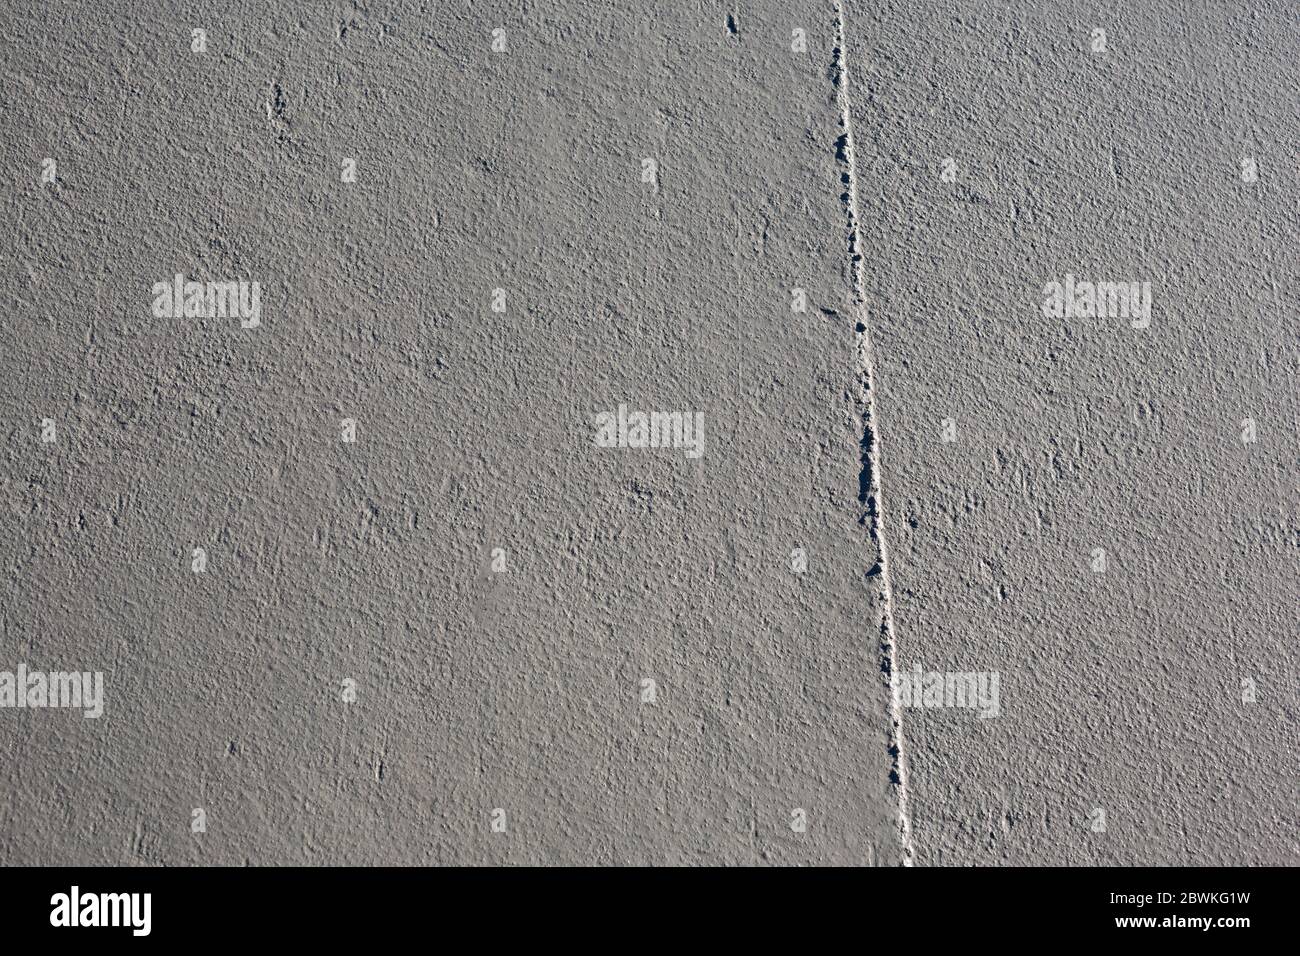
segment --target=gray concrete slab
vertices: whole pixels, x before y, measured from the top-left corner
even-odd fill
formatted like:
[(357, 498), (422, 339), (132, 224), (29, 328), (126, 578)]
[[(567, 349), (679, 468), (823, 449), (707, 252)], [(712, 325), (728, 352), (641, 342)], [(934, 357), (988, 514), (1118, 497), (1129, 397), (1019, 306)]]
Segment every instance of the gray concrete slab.
[[(1297, 175), (1292, 146), (1300, 130), (1291, 71), (1300, 38), (1291, 3), (1171, 3), (885, 3), (849, 9), (850, 54), (861, 78), (850, 92), (859, 139), (856, 172), (868, 258), (866, 295), (877, 358), (886, 509), (900, 669), (1000, 675), (1000, 718), (982, 720), (970, 708), (904, 708), (912, 826), (918, 864), (1280, 864), (1296, 862), (1297, 337)], [(1045, 286), (1070, 274), (1081, 280), (1150, 282), (1150, 324), (1120, 315), (1047, 316)]]
[[(103, 672), (103, 709), (0, 707), (0, 864), (1088, 864), (1292, 862), (1296, 860), (1296, 116), (1294, 11), (1286, 3), (1117, 5), (960, 2), (654, 4), (652, 10), (580, 3), (21, 3), (0, 10), (0, 167), (5, 171), (0, 484), (0, 705), (5, 672)], [(1152, 321), (1044, 314), (1045, 283), (1077, 278), (1151, 283)], [(155, 314), (155, 286), (179, 273), (192, 282), (258, 281), (258, 319)], [(997, 675), (997, 715), (913, 704), (889, 688), (910, 670)], [(683, 414), (700, 429), (664, 447), (605, 447), (598, 415)]]
[[(106, 702), (98, 721), (56, 710), (6, 710), (0, 856), (6, 863), (895, 863), (899, 857), (878, 646), (864, 636), (871, 540), (858, 523), (858, 427), (835, 136), (841, 113), (828, 78), (835, 16), (824, 3), (727, 15), (687, 3), (628, 13), (581, 5), (241, 4), (227, 9), (113, 3), (5, 19), (7, 216), (4, 662), (51, 670), (103, 670)], [(151, 286), (174, 276), (261, 281), (262, 320), (154, 317)], [(702, 415), (702, 450), (596, 447), (595, 415), (620, 407)], [(57, 158), (56, 182), (39, 182), (43, 157)], [(190, 50), (193, 27), (207, 29), (205, 54)], [(791, 51), (794, 28), (808, 30), (807, 52)], [(39, 441), (44, 418), (56, 423), (57, 441)], [(356, 159), (356, 182), (341, 181), (345, 158)]]

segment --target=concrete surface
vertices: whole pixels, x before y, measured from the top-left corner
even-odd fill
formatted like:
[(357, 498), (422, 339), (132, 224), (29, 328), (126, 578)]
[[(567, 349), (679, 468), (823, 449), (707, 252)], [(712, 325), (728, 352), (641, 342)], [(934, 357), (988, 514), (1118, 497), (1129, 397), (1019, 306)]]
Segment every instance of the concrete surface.
[[(1300, 180), (1293, 147), (1300, 133), (1293, 68), (1300, 38), (1294, 3), (877, 3), (850, 10), (850, 57), (861, 64), (852, 97), (871, 327), (876, 347), (890, 564), (901, 667), (1001, 674), (1001, 717), (983, 720), (942, 708), (905, 713), (910, 800), (918, 864), (1294, 864), (1298, 861), (1297, 564), (1297, 208)], [(1121, 318), (1046, 318), (1042, 288), (1067, 274), (1151, 282), (1152, 318), (1144, 330)], [(1092, 52), (1092, 29), (1106, 30), (1106, 53)], [(1241, 160), (1256, 159), (1257, 181), (1243, 182)], [(940, 176), (946, 158), (956, 160), (955, 183)], [(1255, 421), (1256, 441), (1242, 441), (1244, 419)], [(1106, 551), (1105, 571), (1093, 571), (1095, 548)], [(1255, 701), (1244, 702), (1242, 680), (1254, 681)], [(955, 424), (955, 441), (942, 441), (946, 418)]]
[[(0, 9), (0, 162), (4, 175), (0, 670), (102, 672), (103, 716), (62, 707), (0, 709), (0, 864), (1093, 864), (1297, 862), (1296, 453), (1297, 24), (1293, 4), (896, 2), (565, 4), (18, 2)], [(1151, 283), (1152, 322), (1045, 315), (1043, 287), (1068, 275)], [(179, 273), (196, 282), (259, 281), (260, 319), (155, 316), (152, 288)], [(910, 670), (997, 675), (997, 712), (910, 706), (889, 682)], [(596, 416), (620, 408), (700, 416), (697, 447), (601, 447)]]

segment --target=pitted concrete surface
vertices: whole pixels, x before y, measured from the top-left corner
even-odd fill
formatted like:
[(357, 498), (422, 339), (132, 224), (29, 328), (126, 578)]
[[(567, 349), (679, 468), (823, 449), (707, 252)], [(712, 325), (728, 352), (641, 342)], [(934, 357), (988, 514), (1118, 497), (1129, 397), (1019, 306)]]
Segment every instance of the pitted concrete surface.
[[(1296, 453), (1297, 23), (1291, 3), (1017, 4), (987, 2), (662, 4), (616, 11), (595, 3), (21, 3), (0, 10), (0, 150), (4, 195), (0, 672), (103, 672), (103, 709), (0, 706), (0, 864), (21, 865), (1296, 863)], [(1043, 286), (1066, 278), (1151, 283), (1151, 320), (1045, 315)], [(260, 283), (260, 320), (156, 314), (154, 286), (186, 281)], [(888, 683), (910, 670), (997, 675), (997, 710), (909, 705)], [(596, 417), (621, 408), (700, 421), (680, 447), (603, 447)]]
[[(852, 98), (869, 279), (866, 292), (877, 357), (885, 508), (900, 669), (1000, 673), (999, 718), (934, 707), (904, 711), (916, 864), (1294, 864), (1297, 860), (1297, 372), (1297, 168), (1293, 151), (1300, 125), (1291, 67), (1300, 39), (1293, 3), (1150, 4), (885, 3), (850, 9), (850, 57), (861, 65)], [(1120, 317), (1049, 318), (1043, 311), (1045, 284), (1065, 278), (1150, 282), (1150, 326)], [(1105, 30), (1105, 52), (1093, 52), (1095, 28)], [(940, 175), (947, 158), (956, 161), (954, 182)], [(1256, 181), (1244, 179), (1244, 159), (1255, 160)]]

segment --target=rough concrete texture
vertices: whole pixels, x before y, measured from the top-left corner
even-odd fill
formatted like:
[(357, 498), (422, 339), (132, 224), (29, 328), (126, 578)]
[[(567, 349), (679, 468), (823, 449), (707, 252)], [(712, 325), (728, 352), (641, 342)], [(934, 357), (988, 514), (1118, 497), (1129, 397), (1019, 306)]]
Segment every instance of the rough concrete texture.
[[(0, 707), (0, 864), (1093, 864), (1297, 862), (1296, 574), (1297, 22), (1293, 3), (680, 2), (612, 9), (602, 3), (21, 3), (0, 9), (0, 153), (4, 190), (0, 670), (103, 672), (103, 711)], [(1044, 315), (1044, 288), (1066, 276), (1151, 283), (1151, 320)], [(259, 281), (262, 319), (155, 316), (153, 287), (179, 272), (191, 281)], [(600, 447), (596, 415), (619, 408), (702, 415), (702, 449)], [(998, 713), (909, 705), (888, 680), (912, 669), (998, 675)]]
[[(1297, 863), (1297, 410), (1297, 142), (1300, 130), (1294, 70), (1300, 39), (1294, 3), (1163, 3), (877, 3), (850, 10), (850, 60), (861, 65), (852, 98), (861, 214), (869, 263), (866, 299), (877, 356), (885, 509), (900, 667), (1001, 673), (1001, 717), (981, 720), (948, 709), (907, 710), (904, 722), (917, 863), (1202, 864)], [(1151, 282), (1150, 327), (1121, 318), (1046, 318), (1043, 286), (1066, 275)], [(934, 175), (946, 157), (956, 159), (956, 182)], [(1106, 53), (1092, 52), (1093, 28), (1106, 30)], [(1242, 159), (1256, 160), (1257, 180), (1245, 182)], [(1105, 551), (1105, 572), (1093, 570), (1093, 549)], [(1256, 441), (1243, 441), (1244, 419), (1255, 422)], [(950, 418), (957, 440), (941, 440)]]

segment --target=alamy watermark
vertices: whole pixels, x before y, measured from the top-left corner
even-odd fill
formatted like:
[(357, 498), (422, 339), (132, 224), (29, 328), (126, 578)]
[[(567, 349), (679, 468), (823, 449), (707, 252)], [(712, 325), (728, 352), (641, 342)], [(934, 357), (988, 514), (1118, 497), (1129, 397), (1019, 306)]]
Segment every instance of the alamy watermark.
[(648, 412), (629, 410), (627, 404), (620, 404), (616, 411), (604, 411), (596, 414), (594, 423), (596, 427), (595, 443), (598, 447), (641, 448), (664, 448), (683, 449), (687, 458), (696, 459), (703, 455), (703, 413), (687, 411), (677, 412), (660, 411)]
[(153, 296), (152, 313), (155, 318), (215, 318), (238, 317), (244, 329), (258, 328), (261, 319), (260, 282), (242, 280), (186, 281), (183, 274), (178, 273), (171, 279), (154, 283), (151, 291)]
[(150, 936), (151, 926), (152, 893), (82, 893), (78, 885), (73, 885), (68, 893), (56, 893), (51, 898), (50, 926), (58, 928), (96, 927), (129, 927), (135, 937)]
[(103, 672), (53, 672), (29, 671), (25, 664), (19, 663), (16, 672), (0, 671), (0, 708), (82, 708), (84, 718), (95, 719), (103, 714)]
[(1075, 275), (1067, 273), (1062, 282), (1050, 281), (1043, 288), (1044, 299), (1042, 309), (1045, 316), (1055, 318), (1128, 318), (1133, 329), (1145, 329), (1151, 324), (1152, 298), (1150, 282), (1124, 281), (1100, 281), (1076, 280)]
[(914, 664), (910, 670), (894, 674), (891, 685), (896, 705), (911, 708), (953, 708), (974, 710), (979, 718), (1000, 717), (1000, 676), (998, 672), (950, 672), (924, 671), (919, 664)]

